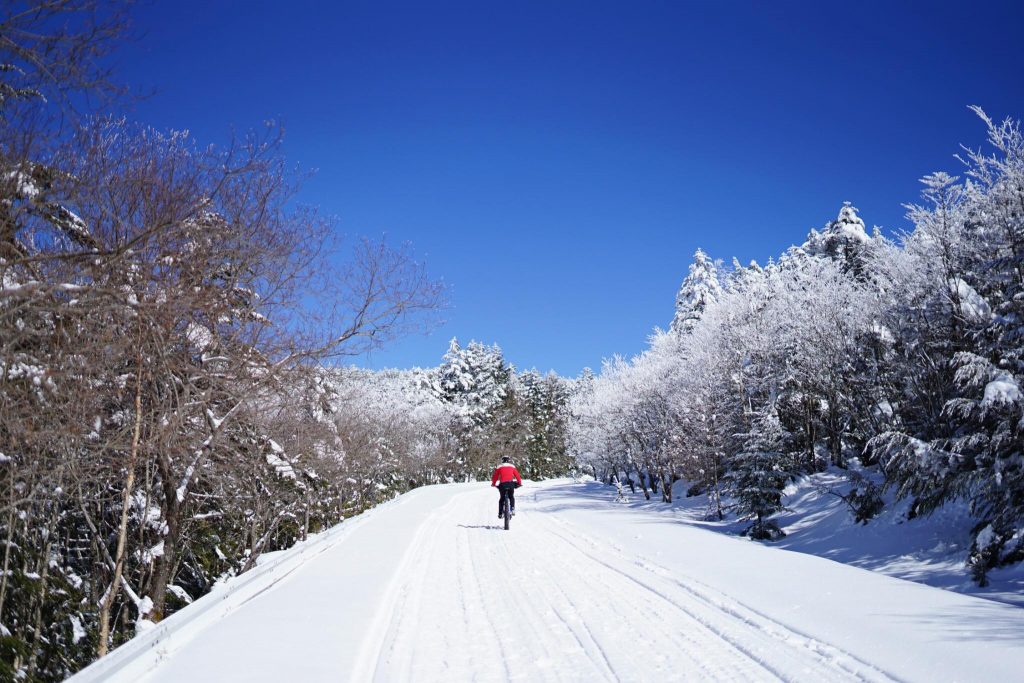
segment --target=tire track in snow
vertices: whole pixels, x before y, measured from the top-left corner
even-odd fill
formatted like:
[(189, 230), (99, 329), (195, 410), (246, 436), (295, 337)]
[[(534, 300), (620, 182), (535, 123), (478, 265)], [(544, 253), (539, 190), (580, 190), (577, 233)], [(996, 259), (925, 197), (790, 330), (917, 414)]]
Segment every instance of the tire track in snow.
[[(407, 565), (420, 575), (404, 581), (395, 606), (402, 614), (393, 616), (373, 674), (375, 680), (491, 680), (568, 681), (620, 680), (603, 661), (596, 639), (590, 647), (581, 642), (565, 615), (552, 609), (551, 589), (538, 583), (545, 575), (536, 571), (536, 563), (521, 551), (537, 541), (524, 527), (519, 534), (507, 533), (492, 524), (464, 524), (483, 515), (482, 496), (475, 492), (431, 522), (439, 530), (421, 545), (430, 555), (416, 552)], [(443, 618), (443, 625), (433, 629), (432, 614)]]
[[(498, 563), (510, 570), (510, 586), (523, 598), (516, 601), (516, 611), (532, 623), (527, 632), (533, 634), (531, 652), (538, 648), (544, 648), (546, 657), (540, 660), (531, 657), (529, 679), (542, 678), (559, 681), (621, 680), (600, 642), (586, 624), (586, 620), (573, 600), (551, 573), (540, 568), (548, 569), (552, 558), (537, 550), (542, 547), (552, 549), (536, 536), (540, 531), (528, 505), (520, 504), (520, 510), (527, 514), (517, 515), (515, 527), (518, 533), (496, 534), (501, 556)], [(560, 662), (562, 667), (540, 666), (552, 662)], [(574, 575), (570, 581), (578, 584)], [(559, 651), (552, 651), (552, 647), (560, 647)]]
[[(803, 679), (812, 673), (803, 662), (781, 661), (793, 658), (779, 654), (778, 646), (788, 647), (789, 643), (781, 641), (756, 648), (750, 643), (752, 627), (747, 623), (735, 624), (716, 623), (715, 615), (698, 614), (691, 606), (683, 604), (662, 588), (658, 588), (628, 571), (599, 559), (577, 547), (581, 553), (627, 580), (647, 593), (645, 597), (649, 609), (657, 611), (660, 605), (670, 605), (689, 618), (694, 628), (700, 629), (733, 651), (733, 666), (746, 659), (760, 670), (760, 676), (747, 672), (739, 678), (761, 680), (766, 676), (774, 680), (794, 680), (793, 670), (801, 671), (799, 678)], [(836, 680), (836, 672), (832, 667), (814, 676), (819, 680)], [(727, 674), (720, 670), (711, 670), (714, 679), (734, 679), (734, 673)], [(720, 655), (706, 658), (720, 664), (729, 658)], [(705, 637), (703, 641), (696, 638), (692, 642), (699, 646), (707, 647), (709, 638)], [(573, 544), (563, 537), (568, 544)]]
[[(404, 651), (396, 649), (396, 645), (402, 632), (408, 629), (408, 624), (418, 624), (421, 620), (421, 601), (410, 597), (422, 594), (425, 572), (421, 571), (414, 571), (413, 576), (402, 584), (399, 594), (391, 611), (391, 615), (386, 634), (381, 644), (374, 670), (374, 680), (409, 680), (404, 676), (380, 679), (382, 664), (389, 664), (392, 657), (400, 657), (408, 660), (406, 667), (398, 667), (398, 672), (414, 670), (413, 656), (415, 651), (408, 650)], [(419, 542), (416, 554), (410, 557), (409, 566), (421, 566), (425, 558), (428, 563), (435, 554), (426, 552), (427, 547), (432, 547), (441, 526), (428, 520), (425, 527), (429, 524), (428, 542)]]
[(486, 590), (482, 584), (480, 571), (474, 555), (472, 543), (466, 550), (465, 555), (468, 559), (468, 565), (460, 564), (458, 569), (462, 569), (468, 566), (473, 588), (475, 589), (476, 600), (488, 629), (488, 633), (497, 645), (497, 649), (504, 669), (506, 680), (512, 680), (512, 672), (509, 666), (509, 651), (500, 630), (494, 622), (490, 612), (487, 608), (488, 603)]
[(526, 575), (527, 567), (511, 549), (519, 544), (502, 530), (503, 536), (496, 538), (493, 553), (484, 553), (481, 547), (477, 545), (477, 560), (491, 565), (491, 575), (503, 576), (504, 590), (498, 591), (502, 601), (498, 612), (499, 618), (515, 625), (513, 642), (520, 640), (524, 641), (518, 648), (518, 652), (529, 653), (531, 667), (528, 680), (542, 680), (555, 681), (564, 680), (565, 675), (553, 670), (555, 662), (559, 661), (559, 653), (553, 652), (551, 646), (560, 634), (552, 633), (551, 624), (546, 620), (532, 597), (533, 592), (527, 588), (531, 582)]
[[(649, 670), (637, 675), (634, 659), (648, 663), (656, 660), (663, 669), (656, 675), (671, 680), (779, 680), (775, 674), (717, 637), (698, 638), (693, 634), (707, 631), (691, 615), (679, 610), (667, 610), (664, 599), (651, 600), (645, 592), (638, 595), (633, 585), (617, 573), (592, 561), (571, 563), (564, 557), (554, 554), (562, 580), (555, 583), (564, 591), (564, 586), (577, 587), (575, 578), (581, 570), (586, 573), (590, 593), (599, 592), (603, 600), (601, 609), (591, 611), (590, 615), (601, 634), (592, 636), (602, 649), (620, 650), (615, 657), (620, 660), (617, 665), (610, 662), (616, 680), (641, 680), (648, 678)], [(606, 631), (608, 622), (628, 624), (633, 638), (630, 652), (623, 655), (621, 646), (615, 642), (624, 636)], [(564, 543), (557, 535), (547, 547)], [(601, 640), (609, 641), (608, 645), (600, 645)]]
[[(646, 680), (660, 668), (656, 675), (671, 680), (724, 680), (766, 680), (774, 677), (756, 662), (741, 656), (717, 638), (700, 641), (689, 634), (701, 627), (691, 618), (684, 624), (678, 624), (680, 613), (666, 610), (663, 601), (635, 604), (637, 590), (615, 573), (592, 562), (573, 562), (566, 559), (562, 539), (552, 535), (544, 522), (548, 514), (521, 516), (518, 553), (513, 566), (544, 568), (543, 573), (534, 569), (535, 578), (528, 577), (523, 586), (531, 601), (545, 605), (556, 614), (561, 632), (569, 630), (583, 659), (566, 660), (560, 679), (588, 681), (603, 677), (610, 680)], [(709, 666), (709, 662), (720, 662), (718, 667)], [(673, 624), (682, 628), (665, 628)]]
[(427, 681), (458, 680), (471, 677), (475, 680), (511, 680), (514, 672), (508, 666), (511, 649), (491, 613), (497, 611), (483, 580), (488, 574), (486, 564), (480, 562), (473, 544), (468, 542), (467, 535), (470, 530), (461, 525), (478, 506), (479, 490), (460, 495), (429, 521), (433, 531), (401, 571), (414, 574), (402, 579), (404, 601), (395, 604), (397, 611), (392, 615), (386, 640), (382, 645), (372, 675), (377, 681)]
[[(827, 665), (822, 674), (834, 679), (837, 674), (859, 681), (892, 681), (896, 679), (834, 645), (817, 640), (795, 631), (778, 621), (758, 612), (723, 594), (716, 598), (710, 596), (712, 589), (704, 586), (704, 591), (679, 579), (668, 570), (644, 560), (630, 560), (622, 551), (607, 543), (601, 543), (564, 521), (551, 518), (554, 523), (563, 527), (572, 527), (571, 534), (553, 531), (565, 544), (591, 560), (623, 576), (661, 600), (666, 601), (689, 615), (713, 633), (784, 680), (791, 678), (789, 665), (782, 670), (765, 661), (766, 657), (755, 652), (730, 630), (735, 628), (769, 638), (769, 643), (785, 648), (782, 652), (799, 652), (811, 655), (818, 663)], [(671, 595), (671, 588), (679, 589), (702, 606), (701, 614), (695, 613), (691, 606), (684, 605), (677, 596)], [(735, 623), (730, 625), (716, 624), (715, 616), (725, 616)], [(616, 564), (639, 569), (648, 576), (642, 578)], [(671, 584), (669, 590), (651, 585), (652, 581)], [(615, 556), (612, 561), (598, 557), (596, 552)], [(578, 543), (585, 543), (595, 550), (590, 552), (580, 547)], [(771, 657), (780, 650), (765, 648)]]
[[(599, 662), (606, 660), (595, 640), (595, 647), (587, 648), (573, 629), (572, 618), (555, 609), (548, 573), (536, 569), (544, 564), (530, 557), (537, 542), (529, 512), (516, 516), (515, 533), (506, 533), (502, 530), (482, 536), (473, 547), (478, 564), (489, 567), (488, 573), (503, 576), (508, 589), (502, 592), (499, 614), (508, 616), (507, 623), (516, 636), (515, 641), (526, 656), (513, 667), (515, 676), (527, 681), (541, 680), (568, 681), (619, 680), (612, 674), (603, 672), (600, 665), (595, 666), (594, 649), (598, 651)], [(530, 506), (521, 501), (519, 508), (521, 513)], [(581, 617), (576, 622), (584, 623)]]
[[(592, 579), (600, 583), (605, 594), (617, 596), (619, 604), (627, 606), (628, 613), (620, 611), (622, 618), (640, 633), (659, 633), (666, 642), (662, 649), (672, 652), (672, 672), (665, 675), (691, 680), (780, 680), (777, 673), (728, 641), (713, 634), (709, 638), (706, 627), (686, 611), (676, 609), (676, 615), (665, 609), (666, 605), (661, 597), (637, 593), (635, 586), (623, 581), (623, 577), (596, 570)], [(692, 674), (693, 669), (700, 673)]]
[(461, 495), (455, 495), (449, 502), (428, 514), (426, 519), (421, 522), (393, 574), (388, 587), (368, 629), (352, 672), (352, 679), (360, 681), (373, 679), (385, 640), (396, 614), (395, 608), (401, 596), (402, 588), (407, 579), (405, 575), (413, 559), (423, 552), (423, 539), (430, 532), (436, 532), (437, 526), (431, 523), (459, 499)]
[[(608, 680), (617, 681), (629, 678), (628, 671), (636, 666), (628, 663), (630, 658), (643, 659), (640, 654), (630, 654), (626, 663), (615, 664), (612, 660), (613, 654), (609, 645), (601, 643), (608, 638), (599, 634), (587, 624), (588, 619), (585, 612), (589, 612), (592, 617), (594, 610), (586, 610), (582, 605), (593, 599), (586, 595), (581, 598), (571, 596), (566, 587), (577, 582), (572, 570), (564, 562), (558, 561), (558, 568), (561, 572), (559, 581), (551, 574), (548, 582), (554, 592), (571, 608), (574, 618), (566, 617), (559, 612), (559, 617), (580, 641), (575, 624), (579, 623), (579, 629), (591, 646), (584, 646), (584, 652), (592, 657), (595, 652), (603, 666), (602, 671)], [(625, 622), (632, 617), (619, 610), (614, 603), (604, 605), (613, 608), (613, 612), (619, 621)], [(593, 592), (592, 581), (589, 587)]]

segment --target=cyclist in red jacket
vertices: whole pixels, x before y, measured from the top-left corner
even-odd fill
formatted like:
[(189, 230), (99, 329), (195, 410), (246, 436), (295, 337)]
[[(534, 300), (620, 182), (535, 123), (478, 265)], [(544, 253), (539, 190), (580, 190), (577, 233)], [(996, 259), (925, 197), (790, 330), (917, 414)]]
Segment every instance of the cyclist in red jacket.
[(498, 517), (502, 518), (502, 505), (507, 495), (509, 502), (510, 514), (515, 515), (515, 509), (514, 490), (522, 485), (522, 479), (517, 469), (510, 461), (510, 456), (502, 456), (502, 463), (496, 468), (492, 477), (492, 487), (497, 486), (500, 494), (498, 513)]

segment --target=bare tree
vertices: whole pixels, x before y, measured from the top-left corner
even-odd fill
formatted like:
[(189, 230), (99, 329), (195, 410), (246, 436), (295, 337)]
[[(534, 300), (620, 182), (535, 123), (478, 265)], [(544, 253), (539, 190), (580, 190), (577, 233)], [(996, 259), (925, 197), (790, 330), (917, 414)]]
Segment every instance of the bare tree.
[(385, 238), (340, 240), (331, 221), (293, 204), (299, 179), (287, 170), (279, 153), (280, 130), (272, 126), (222, 148), (200, 147), (185, 133), (162, 133), (107, 118), (85, 124), (75, 113), (83, 100), (115, 93), (102, 62), (124, 25), (123, 6), (78, 0), (10, 4), (0, 24), (0, 365), (0, 583), (0, 636), (15, 644), (0, 662), (0, 673), (58, 680), (133, 634), (133, 623), (161, 618), (221, 576), (250, 569), (261, 552), (286, 545), (343, 515), (347, 474), (336, 422), (326, 416), (322, 363), (364, 352), (419, 327), (442, 302), (442, 291), (406, 246), (391, 247)]
[(75, 94), (90, 96), (115, 94), (118, 90), (109, 77), (109, 67), (104, 61), (126, 30), (128, 2), (99, 2), (95, 0), (32, 0), (20, 2), (9, 0), (5, 4), (6, 15), (0, 23), (0, 100), (5, 110), (12, 102), (61, 98), (65, 100)]

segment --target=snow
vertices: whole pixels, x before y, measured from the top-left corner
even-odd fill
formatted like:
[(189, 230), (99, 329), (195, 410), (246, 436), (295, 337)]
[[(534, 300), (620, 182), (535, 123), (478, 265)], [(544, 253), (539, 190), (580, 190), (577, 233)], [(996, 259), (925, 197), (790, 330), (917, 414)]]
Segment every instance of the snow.
[(23, 378), (29, 378), (35, 386), (41, 386), (45, 378), (47, 386), (52, 386), (52, 382), (49, 378), (45, 367), (17, 361), (8, 364), (4, 361), (0, 361), (0, 375), (6, 374), (6, 377), (11, 380)]
[(287, 552), (286, 550), (281, 550), (279, 551), (274, 551), (261, 553), (256, 560), (256, 565), (259, 566), (265, 564), (274, 560), (283, 554)]
[(870, 327), (871, 330), (883, 343), (890, 344), (895, 342), (895, 337), (891, 330), (886, 326), (877, 322), (873, 322)]
[(218, 419), (210, 409), (206, 409), (206, 415), (207, 419), (213, 430), (219, 429), (221, 425), (224, 421), (224, 419)]
[[(867, 524), (856, 523), (842, 499), (828, 492), (846, 493), (849, 487), (846, 473), (837, 468), (803, 478), (786, 488), (784, 502), (786, 510), (773, 518), (788, 535), (771, 547), (815, 555), (906, 580), (1024, 607), (1024, 566), (1018, 565), (991, 571), (989, 587), (980, 587), (973, 581), (965, 564), (971, 543), (971, 529), (978, 523), (965, 502), (950, 503), (929, 515), (908, 519), (911, 501), (894, 502), (892, 492), (886, 495), (886, 508)], [(733, 535), (750, 524), (727, 520), (722, 522), (704, 520), (707, 504), (706, 496), (685, 498), (686, 484), (679, 482), (675, 488), (677, 492), (674, 510), (663, 513), (680, 517), (695, 525)], [(928, 444), (914, 440), (927, 453)]]
[(63, 228), (77, 237), (81, 239), (88, 239), (90, 235), (88, 227), (84, 221), (77, 214), (63, 206), (58, 207), (60, 221)]
[(285, 459), (286, 453), (284, 449), (277, 443), (273, 439), (268, 440), (271, 450), (266, 456), (266, 461), (270, 466), (274, 468), (278, 476), (293, 479), (297, 479), (296, 473), (292, 465)]
[(996, 377), (986, 385), (984, 392), (983, 404), (1008, 404), (1021, 402), (1021, 393), (1020, 388), (1015, 378), (1011, 374), (1001, 371), (996, 373)]
[(495, 494), (485, 482), (422, 487), (297, 545), (178, 612), (72, 678), (79, 683), (88, 681), (471, 680), (753, 680), (860, 681), (1014, 680), (1024, 657), (1024, 611), (1012, 606), (909, 582), (804, 553), (790, 552), (699, 527), (680, 507), (614, 503), (615, 488), (591, 482), (528, 482), (518, 493), (518, 514), (509, 533), (497, 527)]
[(846, 202), (841, 209), (837, 220), (833, 223), (832, 230), (855, 242), (868, 243), (870, 240), (865, 230), (865, 223), (857, 214), (857, 209)]
[(985, 527), (976, 537), (976, 541), (979, 548), (987, 548), (995, 538), (995, 534), (991, 524)]
[(212, 332), (205, 326), (194, 322), (190, 322), (187, 327), (185, 332), (186, 336), (196, 349), (202, 352), (214, 344), (214, 338)]
[[(192, 477), (195, 472), (195, 463), (198, 459), (198, 454), (200, 454), (202, 449), (199, 450), (194, 458), (193, 463), (186, 468), (185, 473), (176, 491), (176, 497), (179, 503), (184, 502)], [(207, 439), (204, 443), (203, 448), (209, 443), (210, 439)]]
[(69, 618), (73, 629), (72, 642), (76, 644), (87, 635), (85, 630), (82, 625), (81, 621), (76, 615), (71, 615)]
[(161, 531), (165, 528), (166, 524), (162, 518), (162, 513), (160, 507), (155, 505), (149, 504), (146, 494), (142, 491), (136, 491), (133, 495), (133, 505), (136, 509), (141, 521), (149, 528)]
[(163, 556), (165, 549), (165, 544), (163, 540), (161, 540), (154, 546), (143, 553), (142, 558), (143, 563), (148, 564), (153, 562), (158, 557)]
[(882, 400), (875, 405), (872, 410), (873, 417), (890, 419), (893, 417), (894, 413), (892, 406), (888, 400)]
[(689, 267), (689, 271), (676, 296), (675, 307), (675, 315), (670, 325), (670, 329), (682, 332), (690, 332), (703, 314), (708, 305), (718, 300), (722, 293), (721, 281), (715, 262), (702, 250), (698, 248), (693, 257), (693, 262)]
[(139, 613), (139, 621), (143, 621), (143, 618), (151, 612), (153, 608), (153, 600), (148, 596), (144, 596), (136, 601), (136, 606)]
[(14, 182), (14, 194), (20, 198), (31, 200), (35, 199), (41, 194), (41, 190), (35, 180), (25, 172), (18, 170), (6, 172), (5, 176), (6, 180)]
[(167, 590), (175, 596), (186, 603), (191, 604), (194, 600), (184, 589), (179, 586), (173, 584), (168, 586)]
[(984, 298), (972, 287), (962, 279), (956, 278), (949, 281), (950, 290), (956, 297), (959, 302), (961, 312), (965, 320), (975, 325), (986, 325), (992, 320), (992, 312), (991, 308)]

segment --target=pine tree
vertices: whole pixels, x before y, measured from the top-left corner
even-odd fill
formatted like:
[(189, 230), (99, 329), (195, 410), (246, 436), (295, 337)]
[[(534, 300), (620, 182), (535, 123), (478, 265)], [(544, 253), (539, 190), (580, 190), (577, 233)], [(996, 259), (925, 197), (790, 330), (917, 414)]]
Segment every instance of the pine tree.
[(505, 361), (501, 349), (496, 345), (489, 346), (472, 340), (464, 347), (460, 346), (457, 339), (452, 339), (448, 350), (432, 384), (433, 390), (439, 399), (452, 407), (456, 418), (452, 430), (457, 443), (457, 453), (452, 464), (453, 471), (469, 477), (483, 476), (494, 459), (502, 454), (517, 455), (511, 437), (517, 430), (513, 429), (515, 397), (512, 393), (511, 379), (514, 371)]
[(722, 286), (716, 264), (703, 250), (699, 249), (694, 253), (694, 261), (689, 267), (689, 274), (684, 280), (676, 296), (675, 315), (670, 326), (670, 330), (682, 333), (689, 333), (703, 314), (708, 305), (718, 299), (722, 292)]
[(807, 254), (830, 258), (841, 263), (844, 269), (861, 279), (866, 278), (868, 255), (872, 248), (873, 238), (867, 234), (864, 222), (858, 214), (858, 210), (849, 202), (845, 202), (836, 219), (828, 223), (821, 232), (812, 229), (802, 248)]
[(433, 385), (435, 393), (441, 400), (455, 405), (459, 410), (461, 418), (467, 427), (484, 425), (492, 416), (495, 409), (502, 401), (507, 393), (511, 370), (505, 362), (500, 348), (496, 345), (490, 346), (474, 341), (469, 342), (465, 347), (461, 347), (457, 339), (453, 338), (442, 363), (437, 370), (437, 377)]
[(530, 479), (542, 479), (569, 474), (572, 464), (567, 452), (567, 415), (569, 395), (565, 381), (553, 372), (542, 377), (535, 369), (519, 374), (517, 379), (524, 418), (522, 425), (524, 433), (524, 461), (522, 470)]
[(743, 450), (732, 459), (730, 472), (726, 475), (727, 489), (736, 501), (732, 507), (742, 517), (755, 519), (755, 523), (743, 533), (756, 540), (774, 540), (784, 535), (780, 528), (768, 517), (785, 508), (782, 504), (782, 491), (790, 475), (785, 452), (786, 434), (774, 409), (770, 407), (755, 418), (750, 432), (744, 435)]

